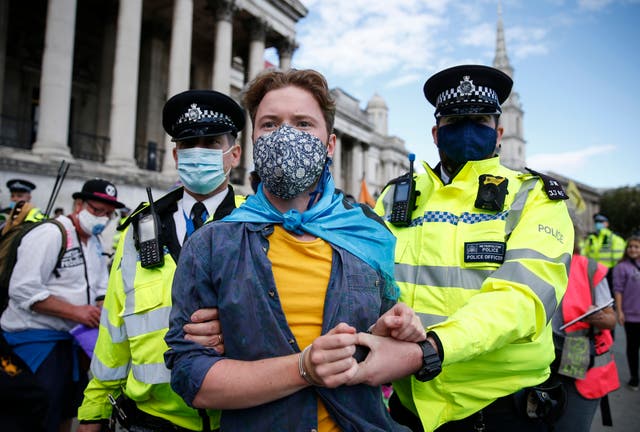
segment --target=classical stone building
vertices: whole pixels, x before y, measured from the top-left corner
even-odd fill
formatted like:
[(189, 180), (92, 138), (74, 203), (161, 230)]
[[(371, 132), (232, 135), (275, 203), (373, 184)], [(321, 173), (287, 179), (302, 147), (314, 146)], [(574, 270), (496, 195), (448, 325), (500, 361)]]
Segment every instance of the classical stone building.
[[(33, 196), (36, 204), (44, 208), (61, 160), (67, 160), (72, 166), (57, 201), (69, 211), (70, 196), (86, 179), (98, 176), (110, 179), (118, 186), (121, 200), (132, 206), (145, 199), (144, 186), (152, 186), (155, 197), (162, 194), (177, 181), (171, 141), (160, 126), (163, 103), (172, 95), (190, 88), (213, 88), (238, 99), (244, 85), (265, 68), (265, 49), (276, 49), (279, 69), (289, 69), (297, 46), (295, 24), (307, 14), (307, 9), (297, 0), (0, 0), (0, 200), (6, 202), (8, 195), (4, 183), (10, 177), (27, 177), (39, 185)], [(379, 97), (373, 98), (366, 110), (359, 108), (359, 102), (340, 90), (334, 89), (339, 106), (335, 127), (340, 142), (333, 169), (338, 187), (357, 196), (364, 172), (371, 191), (379, 191), (386, 181), (407, 169), (405, 143), (399, 138), (387, 136), (387, 107)], [(232, 182), (242, 192), (250, 192), (246, 176), (253, 166), (250, 130), (242, 137), (244, 161), (231, 175)]]

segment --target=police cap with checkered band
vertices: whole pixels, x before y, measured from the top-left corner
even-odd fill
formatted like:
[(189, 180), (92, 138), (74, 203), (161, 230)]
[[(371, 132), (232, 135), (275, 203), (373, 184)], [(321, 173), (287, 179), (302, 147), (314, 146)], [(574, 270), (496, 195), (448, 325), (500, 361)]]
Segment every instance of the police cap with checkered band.
[(436, 108), (434, 116), (438, 118), (444, 116), (481, 115), (498, 115), (502, 112), (501, 105), (508, 97), (512, 89), (513, 81), (507, 74), (495, 68), (481, 65), (460, 65), (443, 70), (430, 77), (424, 85), (423, 89), (426, 99)]
[(230, 97), (222, 93), (211, 90), (189, 90), (172, 96), (166, 103), (163, 109), (163, 126), (166, 132), (172, 137), (172, 141), (179, 141), (202, 137), (216, 136), (229, 133), (235, 137), (245, 126), (245, 117), (243, 109)]

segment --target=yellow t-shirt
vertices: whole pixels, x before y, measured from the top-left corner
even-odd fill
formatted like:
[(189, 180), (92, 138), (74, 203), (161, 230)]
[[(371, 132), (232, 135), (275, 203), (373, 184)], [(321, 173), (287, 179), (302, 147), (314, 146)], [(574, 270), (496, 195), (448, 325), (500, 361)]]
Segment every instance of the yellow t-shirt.
[[(330, 276), (332, 261), (332, 250), (330, 244), (319, 238), (309, 241), (301, 241), (289, 233), (280, 225), (275, 225), (273, 234), (269, 238), (270, 247), (267, 256), (271, 260), (275, 283), (288, 324), (301, 349), (312, 343), (314, 339), (321, 335), (323, 318), (324, 303)], [(318, 397), (318, 432), (331, 432), (340, 430), (328, 413), (323, 403)]]

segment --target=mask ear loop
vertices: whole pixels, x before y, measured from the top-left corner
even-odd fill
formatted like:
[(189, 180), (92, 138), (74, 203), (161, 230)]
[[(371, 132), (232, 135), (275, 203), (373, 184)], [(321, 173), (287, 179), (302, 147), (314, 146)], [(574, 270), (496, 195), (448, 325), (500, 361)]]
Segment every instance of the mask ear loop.
[(332, 163), (332, 159), (328, 157), (325, 162), (323, 169), (315, 188), (314, 191), (310, 192), (310, 198), (307, 207), (307, 211), (312, 207), (316, 200), (316, 198), (324, 192), (325, 185), (330, 175), (330, 171), (329, 168)]

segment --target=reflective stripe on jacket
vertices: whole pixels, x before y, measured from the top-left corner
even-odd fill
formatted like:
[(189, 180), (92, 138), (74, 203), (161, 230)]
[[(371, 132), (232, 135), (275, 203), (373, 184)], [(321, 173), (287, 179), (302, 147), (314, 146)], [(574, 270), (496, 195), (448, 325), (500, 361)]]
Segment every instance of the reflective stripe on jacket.
[[(395, 277), (402, 292), (399, 301), (405, 302), (419, 314), (426, 329), (435, 332), (442, 342), (444, 356), (442, 373), (432, 381), (423, 383), (410, 376), (395, 383), (394, 387), (404, 405), (418, 414), (426, 431), (450, 421), (467, 417), (500, 397), (544, 381), (549, 376), (549, 365), (554, 357), (550, 319), (565, 291), (573, 241), (573, 227), (564, 202), (549, 200), (538, 177), (513, 171), (500, 165), (498, 157), (467, 163), (447, 186), (425, 163), (426, 173), (416, 176), (418, 195), (410, 227), (388, 226), (397, 237)], [(505, 177), (508, 181), (508, 192), (502, 211), (482, 210), (474, 207), (481, 174)], [(393, 192), (388, 187), (376, 205), (376, 211), (389, 220)]]
[[(592, 367), (588, 369), (584, 379), (576, 379), (575, 384), (577, 389), (582, 396), (588, 399), (597, 399), (620, 387), (617, 368), (611, 350), (613, 339), (610, 330), (604, 329), (593, 335), (595, 346), (595, 356)], [(591, 286), (597, 286), (606, 276), (608, 269), (602, 264), (598, 265), (591, 285), (589, 280), (588, 263), (588, 258), (580, 255), (574, 255), (572, 259), (570, 275), (567, 291), (562, 301), (562, 315), (564, 324), (586, 312), (593, 302)], [(581, 334), (588, 335), (591, 327), (589, 323), (581, 321), (565, 329), (568, 334)]]
[[(97, 420), (110, 418), (111, 406), (106, 398), (108, 393), (116, 397), (124, 391), (129, 398), (135, 401), (138, 408), (147, 413), (167, 420), (178, 426), (193, 430), (202, 430), (202, 420), (197, 410), (190, 407), (170, 387), (170, 371), (165, 367), (164, 354), (168, 347), (163, 339), (168, 329), (171, 306), (171, 289), (177, 262), (164, 244), (164, 264), (160, 267), (142, 268), (130, 225), (122, 235), (115, 254), (108, 288), (101, 317), (100, 330), (91, 365), (91, 370), (94, 377), (87, 386), (83, 403), (78, 412), (79, 420)], [(228, 194), (215, 212), (215, 218), (222, 218), (244, 201), (244, 197), (234, 196), (231, 187)], [(160, 219), (173, 220), (171, 203), (167, 203), (167, 197), (173, 202), (183, 196), (175, 191), (155, 202), (162, 209), (166, 209), (160, 215)], [(220, 411), (207, 409), (212, 430), (219, 427)], [(134, 213), (134, 217), (145, 211), (148, 205), (139, 207)]]

